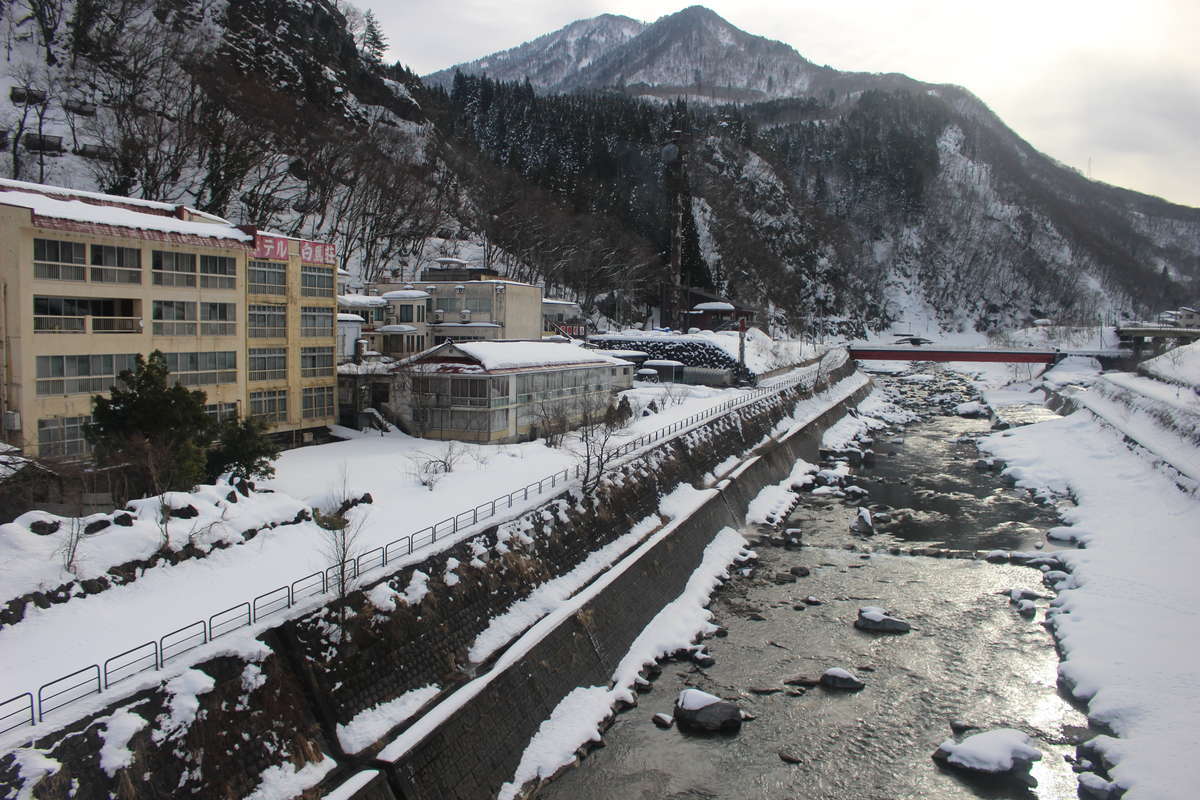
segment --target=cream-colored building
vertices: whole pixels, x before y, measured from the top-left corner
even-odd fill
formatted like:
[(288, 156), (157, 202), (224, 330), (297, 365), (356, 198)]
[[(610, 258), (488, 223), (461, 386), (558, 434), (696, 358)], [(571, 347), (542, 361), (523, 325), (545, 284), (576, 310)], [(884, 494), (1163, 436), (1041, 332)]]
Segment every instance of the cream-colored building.
[(540, 340), (542, 336), (542, 291), (538, 286), (499, 279), (485, 279), (470, 281), (435, 281), (401, 285), (379, 284), (372, 291), (387, 302), (383, 324), (367, 327), (363, 334), (369, 337), (372, 349), (393, 357), (409, 355), (447, 341)]
[(35, 455), (76, 457), (87, 454), (82, 430), (90, 419), (92, 395), (106, 393), (122, 370), (131, 368), (137, 355), (162, 350), (178, 383), (205, 391), (209, 413), (221, 419), (250, 415), (264, 420), (286, 445), (308, 442), (335, 419), (335, 271), (331, 246), (238, 228), (219, 218), (186, 207), (0, 179), (0, 275), (4, 377), (0, 399), (5, 441)]

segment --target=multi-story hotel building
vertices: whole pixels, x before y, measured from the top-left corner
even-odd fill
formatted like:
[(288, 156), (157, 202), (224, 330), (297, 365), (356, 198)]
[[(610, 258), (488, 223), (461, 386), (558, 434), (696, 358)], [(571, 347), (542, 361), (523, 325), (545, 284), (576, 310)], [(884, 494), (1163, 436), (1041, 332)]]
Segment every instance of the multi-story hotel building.
[(206, 392), (209, 412), (219, 418), (258, 417), (288, 446), (309, 441), (335, 419), (335, 260), (332, 246), (243, 228), (187, 207), (0, 179), (0, 306), (4, 373), (0, 398), (4, 441), (32, 455), (71, 457), (87, 455), (83, 431), (90, 417), (92, 395), (107, 393), (121, 371), (132, 367), (137, 353), (164, 352), (175, 381)]

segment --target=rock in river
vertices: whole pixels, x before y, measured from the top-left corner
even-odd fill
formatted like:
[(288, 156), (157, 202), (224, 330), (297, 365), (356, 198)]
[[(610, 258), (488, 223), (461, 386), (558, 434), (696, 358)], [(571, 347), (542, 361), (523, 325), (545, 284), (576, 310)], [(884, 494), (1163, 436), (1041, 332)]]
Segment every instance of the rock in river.
[(734, 704), (697, 689), (689, 688), (680, 692), (674, 710), (674, 717), (680, 728), (704, 731), (738, 731), (742, 723), (742, 716), (738, 707)]
[(865, 683), (848, 671), (842, 668), (834, 668), (826, 669), (820, 679), (821, 685), (831, 689), (852, 690), (859, 690), (865, 687)]
[(949, 767), (977, 774), (1027, 776), (1033, 762), (1042, 759), (1042, 752), (1032, 745), (1030, 738), (1020, 730), (1001, 728), (967, 736), (959, 742), (945, 740), (932, 755), (933, 759)]
[(906, 621), (897, 617), (889, 615), (884, 609), (877, 607), (863, 607), (859, 609), (858, 616), (854, 624), (856, 628), (867, 631), (891, 633), (908, 633), (911, 629), (911, 625)]

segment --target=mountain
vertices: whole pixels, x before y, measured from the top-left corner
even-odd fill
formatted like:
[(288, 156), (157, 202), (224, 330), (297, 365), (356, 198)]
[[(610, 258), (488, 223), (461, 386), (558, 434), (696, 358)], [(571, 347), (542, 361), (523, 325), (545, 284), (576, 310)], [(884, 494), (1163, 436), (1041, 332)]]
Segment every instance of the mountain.
[[(969, 92), (957, 86), (925, 84), (902, 75), (842, 72), (813, 64), (783, 43), (744, 33), (704, 7), (691, 7), (641, 28), (624, 21), (620, 36), (609, 35), (614, 18), (585, 19), (528, 44), (424, 78), (447, 88), (456, 117), (444, 128), (486, 156), (565, 199), (573, 208), (619, 216), (662, 249), (667, 239), (661, 148), (680, 135), (686, 140), (687, 198), (696, 247), (720, 289), (768, 308), (780, 324), (795, 329), (812, 327), (814, 318), (852, 327), (881, 325), (929, 306), (948, 326), (990, 329), (1045, 315), (1094, 323), (1101, 314), (1144, 312), (1157, 305), (1194, 302), (1200, 285), (1200, 211), (1090, 180), (1038, 152)], [(504, 93), (490, 80), (527, 82), (539, 97)], [(649, 111), (615, 105), (618, 95), (661, 108), (657, 119), (642, 119)], [(571, 62), (566, 42), (588, 40), (587, 54)]]
[(623, 16), (604, 14), (593, 18), (576, 21), (559, 30), (519, 46), (464, 65), (428, 75), (423, 79), (426, 84), (448, 87), (456, 69), (472, 74), (488, 74), (497, 80), (522, 82), (527, 79), (538, 89), (562, 91), (580, 71), (585, 69), (599, 57), (635, 37), (646, 28), (645, 24)]

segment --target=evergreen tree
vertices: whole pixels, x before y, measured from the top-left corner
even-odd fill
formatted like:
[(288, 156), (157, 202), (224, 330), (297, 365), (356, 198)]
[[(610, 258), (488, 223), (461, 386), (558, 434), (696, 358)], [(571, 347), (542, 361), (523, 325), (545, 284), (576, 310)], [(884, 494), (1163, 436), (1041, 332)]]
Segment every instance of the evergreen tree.
[(265, 425), (257, 420), (248, 418), (229, 422), (222, 427), (218, 441), (208, 453), (208, 478), (214, 480), (224, 473), (230, 473), (234, 479), (271, 478), (275, 473), (272, 462), (279, 456), (280, 449), (276, 443), (265, 435)]
[(362, 36), (363, 52), (366, 58), (375, 65), (381, 64), (387, 48), (387, 38), (381, 29), (377, 19), (372, 11), (369, 9), (364, 12), (364, 28)]
[(204, 478), (204, 452), (212, 438), (213, 422), (204, 412), (205, 392), (190, 390), (170, 381), (166, 357), (156, 349), (147, 359), (138, 354), (134, 370), (122, 371), (109, 396), (93, 396), (93, 423), (84, 431), (100, 465), (124, 466), (129, 479), (130, 496), (156, 495), (168, 491), (189, 489)]

